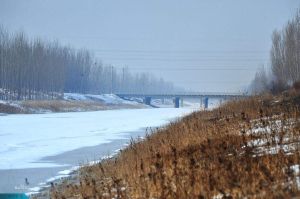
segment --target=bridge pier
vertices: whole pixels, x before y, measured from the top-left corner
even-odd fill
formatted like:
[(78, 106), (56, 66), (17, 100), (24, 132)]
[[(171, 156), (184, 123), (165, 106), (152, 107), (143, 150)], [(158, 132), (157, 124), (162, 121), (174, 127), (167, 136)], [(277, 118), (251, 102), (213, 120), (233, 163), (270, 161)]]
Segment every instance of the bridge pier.
[(147, 105), (151, 105), (151, 97), (148, 97), (148, 96), (144, 98), (144, 103)]
[(208, 107), (208, 103), (209, 99), (210, 98), (206, 97), (204, 99), (204, 108), (207, 109)]
[(180, 98), (179, 97), (175, 97), (174, 102), (175, 108), (179, 108), (180, 106)]

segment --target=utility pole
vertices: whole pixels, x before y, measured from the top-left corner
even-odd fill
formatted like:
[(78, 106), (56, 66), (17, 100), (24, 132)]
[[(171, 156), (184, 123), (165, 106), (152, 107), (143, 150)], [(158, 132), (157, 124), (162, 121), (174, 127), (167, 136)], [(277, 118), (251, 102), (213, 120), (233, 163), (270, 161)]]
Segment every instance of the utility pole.
[(123, 92), (124, 94), (125, 90), (125, 84), (126, 86), (125, 79), (125, 69), (123, 66), (122, 71), (122, 79), (121, 92)]
[(122, 81), (124, 85), (125, 73), (125, 68), (123, 66), (122, 71)]
[(110, 92), (112, 95), (113, 91), (113, 66), (111, 66), (111, 92)]

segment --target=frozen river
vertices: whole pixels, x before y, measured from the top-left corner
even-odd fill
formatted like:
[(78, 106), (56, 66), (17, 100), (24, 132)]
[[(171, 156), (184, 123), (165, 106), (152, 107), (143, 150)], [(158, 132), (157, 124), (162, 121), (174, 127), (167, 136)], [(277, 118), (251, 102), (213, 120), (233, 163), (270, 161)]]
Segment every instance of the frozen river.
[[(119, 148), (127, 142), (130, 137), (144, 136), (144, 128), (161, 126), (166, 124), (170, 121), (194, 111), (188, 108), (166, 108), (150, 109), (144, 109), (113, 110), (89, 112), (61, 113), (0, 116), (0, 177), (0, 192), (6, 192), (27, 191), (50, 178), (64, 172), (58, 172), (78, 165), (81, 163), (98, 159), (105, 155), (111, 155), (113, 151)], [(22, 186), (26, 177), (30, 185)]]

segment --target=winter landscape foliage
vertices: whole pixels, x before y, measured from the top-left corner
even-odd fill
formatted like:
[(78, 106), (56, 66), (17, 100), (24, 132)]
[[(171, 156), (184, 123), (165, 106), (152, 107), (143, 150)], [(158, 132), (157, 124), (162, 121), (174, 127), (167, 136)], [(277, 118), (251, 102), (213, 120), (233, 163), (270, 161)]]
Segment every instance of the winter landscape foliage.
[(0, 99), (5, 100), (38, 99), (56, 99), (62, 97), (63, 92), (82, 93), (98, 94), (103, 93), (170, 93), (174, 91), (174, 86), (170, 83), (146, 73), (131, 73), (127, 67), (118, 69), (110, 65), (105, 65), (95, 58), (90, 51), (82, 49), (78, 50), (73, 48), (61, 45), (58, 41), (50, 42), (44, 41), (40, 39), (28, 39), (24, 32), (19, 32), (11, 34), (4, 28), (0, 26)]
[[(255, 95), (242, 99), (229, 101), (211, 110), (196, 111), (170, 108), (160, 109), (149, 108), (132, 110), (116, 110), (75, 113), (53, 113), (48, 115), (38, 114), (0, 116), (0, 144), (0, 169), (15, 169), (62, 166), (49, 162), (43, 162), (42, 157), (54, 155), (83, 147), (112, 142), (112, 140), (122, 139), (128, 135), (125, 131), (136, 131), (144, 127), (155, 126), (160, 128), (147, 128), (145, 137), (135, 140), (131, 139), (127, 146), (111, 156), (72, 169), (59, 172), (60, 175), (45, 183), (43, 189), (37, 188), (33, 198), (78, 199), (100, 199), (117, 198), (129, 199), (158, 198), (162, 199), (185, 198), (221, 198), (295, 198), (300, 197), (300, 11), (282, 30), (273, 32), (270, 54), (271, 65), (268, 70), (262, 69), (258, 71), (251, 85), (251, 90)], [(101, 105), (132, 108), (140, 107), (138, 102), (124, 100), (111, 93), (171, 93), (177, 90), (172, 84), (144, 73), (134, 74), (127, 68), (118, 69), (112, 66), (103, 64), (88, 51), (74, 49), (61, 45), (57, 42), (46, 42), (39, 39), (29, 40), (23, 32), (11, 34), (1, 27), (0, 32), (0, 100), (0, 113), (8, 107), (11, 113), (33, 113), (24, 111), (36, 107), (43, 108), (37, 113), (57, 110), (63, 112), (81, 110), (95, 110), (106, 109)], [(188, 114), (175, 121), (173, 116), (181, 116)], [(158, 105), (160, 100), (154, 100)]]
[[(80, 168), (80, 172), (78, 178), (52, 186), (49, 193), (52, 198), (159, 198), (163, 199), (184, 198), (214, 198), (297, 198), (300, 194), (300, 174), (299, 170), (300, 160), (299, 150), (300, 136), (300, 70), (299, 52), (300, 48), (300, 18), (299, 12), (286, 26), (282, 32), (275, 31), (272, 38), (271, 61), (271, 66), (269, 74), (263, 70), (258, 72), (251, 86), (253, 93), (262, 95), (250, 97), (246, 99), (229, 102), (213, 110), (196, 112), (166, 126), (154, 131), (150, 130), (144, 140), (132, 140), (129, 146), (123, 150), (116, 156), (102, 161), (96, 164)], [(36, 197), (43, 197), (45, 192)]]
[(270, 52), (271, 68), (262, 68), (257, 72), (255, 77), (252, 83), (251, 88), (253, 93), (271, 92), (276, 93), (280, 92), (286, 89), (294, 84), (298, 87), (300, 87), (299, 80), (300, 82), (300, 60), (299, 56), (300, 48), (300, 11), (298, 11), (294, 18), (290, 20), (282, 30), (275, 30), (272, 36), (272, 47)]

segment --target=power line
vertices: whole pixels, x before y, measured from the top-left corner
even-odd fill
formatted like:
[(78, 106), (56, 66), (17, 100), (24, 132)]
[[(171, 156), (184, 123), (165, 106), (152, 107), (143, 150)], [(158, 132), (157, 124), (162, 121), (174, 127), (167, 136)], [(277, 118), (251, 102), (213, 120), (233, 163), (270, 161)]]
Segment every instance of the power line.
[(121, 58), (128, 58), (132, 59), (139, 58), (164, 59), (166, 58), (170, 59), (180, 59), (178, 58), (184, 59), (191, 58), (195, 58), (200, 59), (198, 58), (204, 59), (202, 58), (211, 59), (229, 59), (227, 58), (234, 59), (250, 59), (248, 58), (255, 59), (265, 59), (265, 56), (259, 55), (216, 55), (159, 55), (151, 54), (127, 55), (117, 55), (113, 54), (107, 55), (108, 54), (104, 55), (97, 55), (108, 59)]
[[(118, 61), (161, 61), (174, 62), (178, 62), (187, 61), (185, 62), (192, 61), (223, 61), (248, 61), (246, 62), (253, 61), (260, 61), (262, 62), (267, 60), (259, 59), (250, 59), (252, 58), (244, 59), (235, 59), (231, 58), (223, 59), (202, 59), (204, 58), (196, 59), (179, 59), (161, 58), (106, 58), (106, 59)], [(103, 57), (102, 59), (104, 59)]]
[(177, 81), (173, 83), (177, 85), (179, 84), (184, 85), (184, 84), (193, 85), (198, 85), (202, 84), (200, 85), (215, 84), (230, 84), (243, 85), (247, 85), (252, 82), (250, 81)]
[(115, 52), (128, 53), (240, 53), (269, 53), (269, 51), (250, 50), (228, 50), (131, 50), (113, 49), (90, 49), (91, 51), (98, 52), (110, 52), (117, 53)]
[[(254, 68), (127, 68), (130, 70), (142, 70), (159, 71), (221, 71), (219, 70), (226, 71), (256, 71), (256, 69)], [(119, 70), (122, 68), (118, 68)]]
[(178, 82), (248, 82), (248, 80), (177, 80), (179, 81), (175, 81)]
[[(150, 69), (155, 68), (160, 69), (164, 68), (168, 69), (181, 68), (190, 68), (194, 69), (209, 68), (232, 68), (236, 69), (243, 68), (250, 68), (257, 69), (257, 65), (250, 64), (232, 63), (224, 63), (226, 64), (218, 63), (220, 64), (216, 63), (197, 63), (189, 65), (181, 64), (176, 64), (172, 65), (158, 64), (152, 65), (154, 64), (138, 64), (130, 65), (129, 67), (127, 64), (125, 68), (132, 69), (142, 69), (146, 68)], [(116, 68), (122, 68), (124, 67), (123, 65), (125, 64), (118, 64)]]

